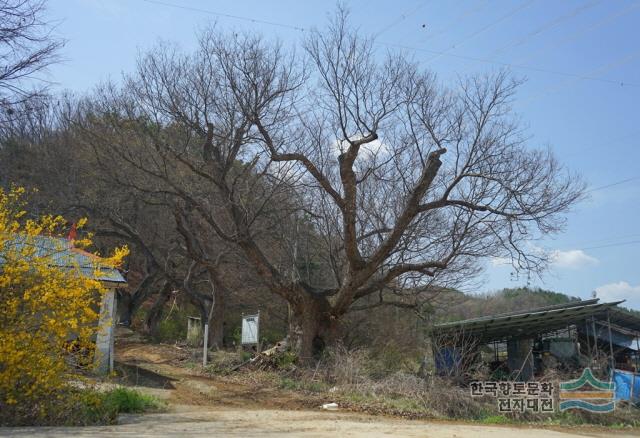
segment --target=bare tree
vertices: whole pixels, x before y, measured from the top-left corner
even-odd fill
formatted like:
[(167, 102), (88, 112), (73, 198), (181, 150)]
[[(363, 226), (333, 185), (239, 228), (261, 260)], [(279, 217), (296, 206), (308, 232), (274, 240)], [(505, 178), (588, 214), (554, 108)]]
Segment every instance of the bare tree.
[[(479, 348), (481, 346), (477, 339), (465, 333), (464, 330), (458, 330), (447, 333), (443, 333), (433, 329), (429, 334), (431, 352), (436, 370), (439, 375), (449, 378), (458, 383), (462, 383), (467, 380), (469, 375), (481, 367)], [(426, 364), (424, 359), (421, 368), (421, 373), (425, 373)]]
[[(63, 42), (51, 35), (51, 25), (44, 20), (45, 6), (45, 0), (0, 0), (0, 110), (2, 110), (2, 119), (11, 119), (17, 116), (20, 111), (27, 109), (23, 104), (42, 95), (46, 89), (43, 79), (36, 76), (58, 59), (57, 53)], [(39, 80), (39, 84), (34, 85), (34, 80)]]
[[(223, 35), (211, 30), (202, 33), (198, 51), (187, 56), (164, 44), (140, 59), (137, 72), (127, 77), (125, 87), (104, 86), (77, 116), (98, 153), (124, 163), (115, 178), (129, 190), (169, 199), (187, 221), (197, 221), (228, 246), (237, 248), (268, 290), (289, 302), (291, 313), (289, 333), (291, 344), (304, 360), (340, 336), (342, 317), (352, 309), (363, 310), (365, 305), (419, 307), (425, 295), (432, 299), (434, 291), (469, 283), (482, 268), (488, 257), (509, 257), (516, 269), (541, 271), (547, 258), (530, 243), (563, 227), (563, 215), (581, 196), (584, 184), (556, 161), (551, 152), (529, 148), (509, 105), (519, 84), (503, 72), (464, 80), (448, 89), (402, 54), (375, 55), (372, 41), (355, 34), (341, 11), (325, 33), (316, 32), (305, 42), (305, 56), (298, 57), (253, 35)], [(301, 216), (317, 238), (313, 256), (321, 260), (322, 275), (312, 278), (296, 272), (298, 254), (282, 236), (281, 225)]]

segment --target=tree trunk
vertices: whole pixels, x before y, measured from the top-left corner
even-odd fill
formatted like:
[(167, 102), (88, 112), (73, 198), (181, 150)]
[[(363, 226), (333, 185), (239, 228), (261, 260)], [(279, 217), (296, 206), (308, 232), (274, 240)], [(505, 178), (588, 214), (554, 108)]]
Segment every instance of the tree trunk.
[(224, 331), (223, 328), (225, 309), (224, 289), (221, 287), (214, 287), (214, 301), (212, 310), (212, 303), (210, 299), (204, 300), (193, 298), (190, 300), (198, 310), (200, 314), (202, 330), (203, 334), (205, 324), (209, 323), (208, 340), (207, 344), (208, 348), (215, 348), (217, 349), (222, 347)]
[(289, 323), (289, 340), (290, 346), (297, 354), (301, 364), (309, 364), (320, 355), (325, 348), (335, 343), (338, 338), (338, 320), (332, 315), (330, 304), (326, 298), (320, 298), (305, 294), (302, 298), (291, 304), (291, 315)]
[(133, 301), (130, 293), (123, 289), (118, 289), (117, 304), (118, 310), (117, 308), (118, 323), (127, 327), (129, 327), (131, 324), (134, 311)]
[(209, 322), (209, 338), (208, 342), (209, 348), (216, 348), (218, 349), (223, 347), (224, 331), (225, 300), (224, 288), (216, 287), (214, 290), (215, 296), (215, 303)]
[(146, 319), (146, 328), (149, 334), (154, 337), (157, 336), (158, 329), (158, 325), (162, 316), (164, 306), (171, 294), (172, 288), (170, 283), (166, 283), (156, 299), (156, 300), (150, 309)]
[(123, 289), (118, 289), (118, 309), (119, 323), (126, 326), (131, 326), (133, 315), (139, 308), (154, 292), (157, 285), (155, 282), (155, 277), (148, 273), (134, 292), (128, 292)]

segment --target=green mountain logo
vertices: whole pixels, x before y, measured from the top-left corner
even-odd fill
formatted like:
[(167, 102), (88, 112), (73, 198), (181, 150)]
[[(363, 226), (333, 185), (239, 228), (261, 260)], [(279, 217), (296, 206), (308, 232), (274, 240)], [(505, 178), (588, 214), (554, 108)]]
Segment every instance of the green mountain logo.
[(564, 411), (570, 409), (580, 409), (596, 413), (610, 412), (615, 409), (614, 393), (615, 389), (615, 383), (603, 381), (596, 378), (593, 374), (590, 368), (585, 368), (581, 376), (575, 380), (560, 383), (560, 390), (559, 394), (560, 400), (559, 410)]

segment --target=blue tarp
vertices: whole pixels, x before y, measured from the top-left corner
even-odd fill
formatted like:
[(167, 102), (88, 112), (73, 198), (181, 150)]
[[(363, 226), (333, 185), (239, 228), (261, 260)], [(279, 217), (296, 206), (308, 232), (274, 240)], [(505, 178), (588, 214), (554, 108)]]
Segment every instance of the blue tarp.
[(436, 370), (440, 373), (455, 369), (460, 365), (461, 359), (461, 355), (458, 349), (454, 347), (444, 347), (436, 352), (435, 357), (435, 362)]
[(614, 370), (613, 379), (615, 383), (615, 396), (616, 400), (631, 400), (631, 396), (632, 392), (631, 389), (633, 385), (633, 401), (636, 402), (640, 401), (640, 374), (635, 374), (631, 372), (619, 370)]

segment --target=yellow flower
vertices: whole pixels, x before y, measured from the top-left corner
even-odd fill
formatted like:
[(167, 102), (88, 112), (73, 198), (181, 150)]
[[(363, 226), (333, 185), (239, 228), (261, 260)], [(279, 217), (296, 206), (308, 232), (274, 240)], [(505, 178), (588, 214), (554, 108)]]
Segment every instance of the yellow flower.
[[(61, 245), (67, 245), (63, 228), (66, 222), (61, 216), (45, 215), (37, 219), (25, 219), (25, 188), (14, 187), (7, 191), (0, 190), (0, 282), (0, 404), (28, 403), (65, 386), (71, 363), (91, 363), (91, 359), (85, 356), (93, 351), (92, 337), (98, 329), (98, 314), (95, 310), (96, 295), (105, 292), (100, 282), (82, 275), (79, 267), (62, 267), (53, 262), (56, 251), (38, 251), (43, 235), (53, 241), (59, 241)], [(115, 250), (112, 256), (99, 261), (108, 266), (119, 266), (129, 252), (126, 246)], [(86, 218), (78, 221), (78, 227), (86, 225)]]

